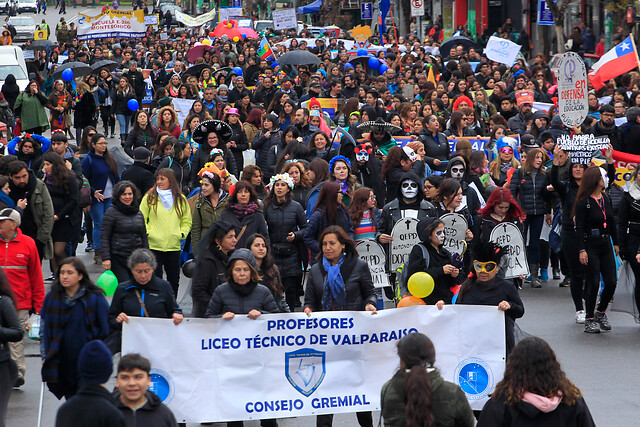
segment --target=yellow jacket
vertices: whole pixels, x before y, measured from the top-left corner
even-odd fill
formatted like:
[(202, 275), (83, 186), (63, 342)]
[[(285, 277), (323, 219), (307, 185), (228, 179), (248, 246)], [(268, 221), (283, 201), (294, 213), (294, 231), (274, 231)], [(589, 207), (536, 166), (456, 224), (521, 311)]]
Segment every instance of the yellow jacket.
[(164, 207), (159, 199), (155, 207), (148, 203), (148, 194), (143, 197), (140, 206), (140, 210), (144, 216), (150, 249), (165, 252), (181, 250), (181, 240), (186, 238), (191, 229), (192, 223), (191, 211), (184, 195), (181, 195), (179, 201), (181, 204), (181, 216), (178, 215), (174, 204), (168, 212)]

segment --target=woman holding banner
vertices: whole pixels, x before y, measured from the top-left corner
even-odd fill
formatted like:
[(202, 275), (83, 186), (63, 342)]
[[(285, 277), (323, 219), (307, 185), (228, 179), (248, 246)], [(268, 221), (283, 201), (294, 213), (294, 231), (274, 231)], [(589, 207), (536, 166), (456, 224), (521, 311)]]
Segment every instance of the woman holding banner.
[(633, 183), (629, 187), (629, 192), (625, 193), (620, 204), (618, 215), (619, 219), (618, 233), (622, 257), (629, 262), (635, 277), (635, 304), (640, 311), (640, 186), (638, 182), (639, 176), (640, 168), (636, 168), (633, 179)]
[[(324, 229), (318, 241), (322, 252), (318, 256), (318, 262), (311, 268), (305, 294), (304, 312), (311, 318), (313, 311), (360, 311), (365, 310), (375, 314), (377, 301), (369, 268), (366, 262), (359, 259), (353, 241), (341, 227), (333, 225)], [(360, 427), (373, 427), (372, 412), (358, 412), (357, 416)], [(333, 414), (317, 416), (317, 427), (331, 427)]]

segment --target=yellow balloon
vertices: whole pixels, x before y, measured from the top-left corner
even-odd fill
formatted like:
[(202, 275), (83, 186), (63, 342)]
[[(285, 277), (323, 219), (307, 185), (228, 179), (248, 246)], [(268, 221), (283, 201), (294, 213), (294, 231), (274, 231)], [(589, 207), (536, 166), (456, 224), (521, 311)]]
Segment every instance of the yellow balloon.
[(237, 36), (235, 36), (234, 38), (233, 36), (233, 41), (236, 42), (237, 42), (241, 39)]
[(206, 45), (210, 45), (210, 40), (206, 39), (205, 38), (202, 42), (202, 44)]
[(420, 298), (424, 298), (428, 296), (433, 292), (434, 288), (434, 280), (431, 275), (425, 272), (416, 272), (409, 278), (408, 283), (408, 289), (411, 294), (416, 297)]
[(232, 23), (228, 23), (227, 26), (228, 28), (232, 28)]

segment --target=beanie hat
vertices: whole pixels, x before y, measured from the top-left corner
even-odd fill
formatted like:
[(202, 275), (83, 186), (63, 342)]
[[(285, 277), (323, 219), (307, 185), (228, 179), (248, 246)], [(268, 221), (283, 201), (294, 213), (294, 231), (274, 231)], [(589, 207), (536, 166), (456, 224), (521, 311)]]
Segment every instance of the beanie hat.
[(309, 100), (308, 105), (309, 109), (313, 108), (312, 107), (317, 105), (320, 109), (321, 107), (321, 105), (317, 98), (313, 97)]
[(146, 160), (151, 156), (151, 152), (145, 147), (138, 147), (133, 150), (133, 156), (134, 160)]
[(227, 85), (226, 84), (222, 84), (218, 86), (218, 91), (220, 91), (224, 90), (229, 91), (229, 89)]
[(242, 260), (250, 264), (253, 269), (257, 271), (259, 270), (255, 258), (253, 254), (249, 249), (243, 248), (238, 249), (234, 250), (228, 261), (228, 265), (231, 265), (234, 260)]
[(78, 362), (78, 372), (81, 382), (87, 383), (102, 384), (106, 383), (112, 375), (113, 369), (112, 354), (103, 342), (99, 340), (93, 340), (84, 345), (79, 355)]

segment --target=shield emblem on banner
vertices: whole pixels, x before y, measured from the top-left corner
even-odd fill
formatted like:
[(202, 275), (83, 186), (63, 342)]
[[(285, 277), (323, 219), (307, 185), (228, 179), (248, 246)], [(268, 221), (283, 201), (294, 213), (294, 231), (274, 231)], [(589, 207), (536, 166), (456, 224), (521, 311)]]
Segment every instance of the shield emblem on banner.
[(325, 360), (326, 362), (325, 352), (307, 348), (285, 353), (285, 376), (293, 387), (302, 394), (308, 397), (320, 386), (325, 376)]

